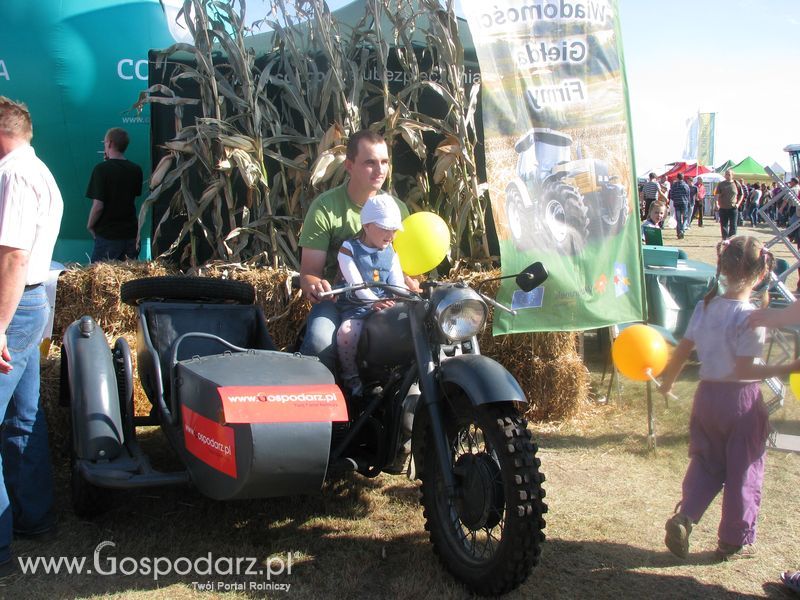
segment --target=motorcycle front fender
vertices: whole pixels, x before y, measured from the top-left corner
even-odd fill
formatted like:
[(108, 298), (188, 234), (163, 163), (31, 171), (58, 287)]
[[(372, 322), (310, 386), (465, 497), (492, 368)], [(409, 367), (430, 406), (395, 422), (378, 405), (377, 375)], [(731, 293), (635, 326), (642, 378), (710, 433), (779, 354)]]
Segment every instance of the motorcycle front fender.
[(512, 374), (496, 361), (488, 357), (481, 355), (468, 354), (454, 357), (441, 362), (439, 378), (443, 384), (454, 384), (461, 388), (474, 406), (499, 402), (528, 402), (522, 389)]
[[(520, 402), (527, 403), (527, 398), (515, 378), (497, 361), (482, 355), (460, 355), (443, 361), (439, 368), (438, 380), (443, 387), (456, 386), (462, 390), (472, 405), (477, 406), (494, 403)], [(410, 477), (418, 479), (425, 470), (424, 455), (425, 436), (429, 423), (429, 416), (424, 400), (416, 404), (412, 435), (412, 453), (414, 462)]]

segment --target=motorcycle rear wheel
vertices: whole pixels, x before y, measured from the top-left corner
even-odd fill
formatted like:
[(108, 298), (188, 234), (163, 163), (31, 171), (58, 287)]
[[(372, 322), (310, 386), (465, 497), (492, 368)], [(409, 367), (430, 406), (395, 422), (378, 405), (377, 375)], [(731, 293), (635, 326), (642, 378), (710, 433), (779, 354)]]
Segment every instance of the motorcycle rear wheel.
[(450, 451), (458, 488), (455, 499), (448, 497), (432, 441), (425, 440), (425, 467), (422, 477), (422, 502), (426, 524), (434, 550), (447, 570), (474, 593), (482, 595), (499, 595), (513, 590), (525, 580), (539, 560), (545, 522), (542, 516), (547, 510), (541, 485), (545, 478), (539, 471), (540, 462), (536, 455), (537, 448), (524, 421), (510, 405), (467, 406), (461, 402), (461, 408), (456, 408), (446, 415), (447, 444)]

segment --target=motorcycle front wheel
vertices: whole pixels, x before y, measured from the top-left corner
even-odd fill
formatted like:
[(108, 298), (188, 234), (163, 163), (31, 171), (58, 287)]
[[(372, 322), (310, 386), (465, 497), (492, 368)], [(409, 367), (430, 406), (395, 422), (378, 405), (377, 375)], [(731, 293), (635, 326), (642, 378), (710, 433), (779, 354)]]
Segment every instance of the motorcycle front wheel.
[(468, 402), (463, 402), (445, 414), (447, 441), (457, 486), (456, 494), (452, 498), (447, 493), (432, 441), (428, 439), (425, 445), (425, 468), (422, 474), (422, 501), (426, 525), (434, 550), (447, 570), (473, 592), (482, 595), (500, 595), (515, 589), (527, 578), (540, 556), (545, 524), (542, 514), (546, 512), (542, 484), (544, 477), (539, 471), (540, 462), (536, 455), (537, 448), (523, 420), (511, 405), (470, 406)]

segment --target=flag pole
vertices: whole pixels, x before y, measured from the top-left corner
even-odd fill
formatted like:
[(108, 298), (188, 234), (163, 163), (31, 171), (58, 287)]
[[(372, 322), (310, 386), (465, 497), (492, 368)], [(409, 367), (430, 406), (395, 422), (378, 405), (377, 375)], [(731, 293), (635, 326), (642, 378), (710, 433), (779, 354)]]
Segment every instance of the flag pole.
[(700, 136), (701, 123), (700, 118), (700, 111), (698, 107), (697, 116), (696, 141), (696, 173), (699, 174), (700, 160), (700, 148), (699, 144)]

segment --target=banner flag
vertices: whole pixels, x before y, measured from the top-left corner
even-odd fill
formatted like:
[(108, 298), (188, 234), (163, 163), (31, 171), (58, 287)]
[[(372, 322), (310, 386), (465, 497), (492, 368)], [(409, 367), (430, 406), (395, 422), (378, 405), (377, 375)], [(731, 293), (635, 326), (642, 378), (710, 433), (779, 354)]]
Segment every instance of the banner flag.
[(700, 113), (698, 117), (698, 138), (697, 161), (699, 165), (705, 166), (713, 168), (714, 160), (715, 124), (715, 113)]
[(694, 117), (686, 120), (686, 125), (687, 129), (686, 140), (682, 157), (683, 160), (696, 161), (698, 152), (698, 136), (699, 120), (698, 115)]
[(540, 289), (525, 295), (511, 283), (501, 286), (497, 299), (516, 308), (516, 315), (494, 310), (494, 333), (581, 330), (646, 319), (640, 224), (625, 76), (616, 0), (500, 0), (489, 5), (476, 2), (463, 3), (480, 64), (482, 84), (482, 108), (487, 175), (494, 219), (498, 230), (503, 275), (516, 273), (534, 261), (542, 261), (551, 275)]

